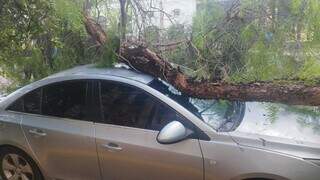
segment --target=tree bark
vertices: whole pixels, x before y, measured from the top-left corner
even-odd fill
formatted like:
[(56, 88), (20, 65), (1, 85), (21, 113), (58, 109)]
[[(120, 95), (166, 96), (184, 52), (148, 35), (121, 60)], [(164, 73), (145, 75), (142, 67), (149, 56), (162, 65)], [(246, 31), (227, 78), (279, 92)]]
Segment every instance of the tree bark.
[[(284, 84), (269, 82), (261, 82), (242, 84), (232, 84), (221, 81), (212, 82), (206, 81), (197, 81), (188, 77), (178, 68), (174, 67), (168, 62), (150, 50), (148, 48), (130, 43), (123, 43), (121, 46), (121, 56), (120, 60), (125, 63), (144, 73), (160, 78), (169, 83), (186, 95), (196, 98), (210, 99), (211, 98), (232, 100), (233, 101), (252, 101), (273, 102), (277, 102), (295, 105), (311, 105), (316, 106), (320, 105), (320, 86), (310, 86), (302, 84)], [(102, 28), (96, 27), (98, 25), (91, 22), (89, 18), (85, 18), (85, 23), (88, 34), (92, 36), (101, 45), (106, 43), (107, 38)]]
[(102, 27), (91, 18), (87, 12), (85, 12), (84, 15), (84, 23), (87, 33), (89, 34), (93, 41), (95, 41), (96, 44), (99, 48), (99, 46), (103, 46), (106, 42), (107, 40), (107, 36)]
[(126, 4), (126, 0), (119, 0), (120, 4), (120, 19), (121, 21), (120, 26), (121, 36), (120, 34), (121, 38), (121, 42), (123, 42), (125, 39), (126, 30), (127, 18), (126, 7), (125, 9)]

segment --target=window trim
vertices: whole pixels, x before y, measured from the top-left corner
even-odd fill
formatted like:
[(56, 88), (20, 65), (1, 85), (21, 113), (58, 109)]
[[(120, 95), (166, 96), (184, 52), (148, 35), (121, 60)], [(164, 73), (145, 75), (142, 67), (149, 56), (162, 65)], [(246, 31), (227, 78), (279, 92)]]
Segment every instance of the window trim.
[(43, 89), (49, 86), (55, 85), (56, 84), (67, 83), (81, 81), (85, 82), (85, 86), (86, 90), (85, 95), (85, 106), (88, 110), (88, 108), (91, 102), (91, 100), (90, 100), (92, 97), (90, 93), (90, 84), (92, 84), (92, 81), (87, 79), (75, 79), (71, 80), (68, 80), (55, 82), (48, 84), (45, 85), (41, 87), (42, 89), (42, 94), (40, 104), (41, 102), (41, 110), (40, 115), (42, 115), (48, 117), (59, 118), (64, 119), (68, 119), (72, 120), (81, 121), (94, 122), (91, 120), (85, 119), (88, 117), (86, 117), (83, 119), (75, 119), (66, 117), (62, 117), (50, 115), (43, 114), (42, 109), (43, 103), (42, 99), (43, 100), (44, 91)]
[[(127, 85), (132, 86), (135, 88), (141, 89), (141, 90), (155, 98), (157, 101), (164, 104), (175, 111), (178, 114), (187, 121), (191, 123), (193, 125), (195, 132), (198, 136), (198, 139), (207, 141), (211, 139), (207, 134), (192, 121), (190, 120), (184, 115), (160, 98), (159, 98), (152, 93), (147, 90), (144, 89), (144, 86), (148, 86), (147, 87), (152, 89), (152, 91), (156, 91), (162, 94), (162, 93), (146, 84), (142, 83), (138, 81), (128, 79), (116, 76), (104, 76), (100, 75), (96, 76), (91, 75), (88, 77), (80, 76), (80, 78), (77, 76), (72, 76), (69, 78), (63, 78), (59, 77), (54, 79), (49, 82), (44, 82), (37, 84), (32, 85), (37, 87), (28, 90), (20, 95), (15, 95), (9, 103), (5, 105), (5, 111), (11, 112), (14, 113), (30, 115), (48, 117), (53, 117), (57, 119), (67, 119), (69, 118), (63, 118), (38, 114), (31, 114), (23, 112), (8, 110), (9, 107), (20, 98), (30, 92), (48, 85), (56, 83), (72, 81), (87, 81), (92, 83), (104, 81), (114, 82)], [(106, 124), (93, 118), (92, 120), (78, 120), (76, 121), (90, 122), (97, 123)], [(139, 128), (134, 128), (144, 131), (151, 131), (156, 132), (153, 130)], [(91, 86), (93, 93), (97, 87), (93, 86)], [(135, 127), (118, 126), (116, 127), (129, 128), (133, 128)], [(180, 107), (184, 109), (183, 111), (189, 111), (182, 106)], [(92, 93), (90, 99), (92, 102), (93, 100)], [(26, 87), (23, 87), (19, 89), (20, 91), (24, 89)], [(76, 120), (74, 119), (69, 119), (71, 120)], [(190, 114), (192, 115), (191, 111)], [(142, 84), (140, 85), (137, 84)], [(116, 125), (111, 125), (114, 126)]]
[[(91, 86), (93, 82), (93, 79), (69, 79), (71, 80), (66, 80), (58, 81), (46, 84), (36, 88), (32, 89), (26, 93), (17, 98), (6, 107), (5, 110), (6, 111), (19, 114), (26, 115), (30, 115), (38, 117), (52, 118), (66, 120), (70, 120), (88, 122), (94, 122), (94, 120), (88, 119), (74, 119), (66, 117), (63, 117), (48, 115), (43, 114), (42, 110), (43, 102), (43, 97), (44, 93), (43, 92), (43, 88), (56, 84), (72, 82), (78, 81), (82, 81), (86, 82), (86, 91), (85, 98), (86, 108), (90, 106), (88, 105), (91, 105), (92, 94), (89, 92), (93, 90), (93, 87)], [(11, 110), (9, 109), (11, 105), (12, 105), (17, 101), (21, 99), (22, 99), (23, 103), (23, 111), (24, 111), (24, 97), (30, 93), (31, 93), (40, 89), (41, 93), (40, 100), (40, 114), (36, 114), (25, 112), (17, 111)]]
[[(194, 136), (191, 136), (190, 139), (200, 139), (207, 140), (208, 138), (211, 139), (206, 135), (204, 136), (203, 133), (200, 128), (197, 127), (194, 123), (184, 116), (179, 112), (175, 109), (166, 103), (149, 92), (140, 87), (124, 82), (119, 81), (115, 80), (102, 79), (98, 79), (98, 84), (99, 91), (98, 89), (99, 95), (99, 104), (100, 104), (99, 108), (99, 112), (102, 114), (104, 114), (102, 105), (101, 94), (101, 82), (109, 82), (113, 83), (120, 84), (134, 88), (139, 90), (145, 93), (149, 96), (153, 98), (156, 102), (161, 104), (173, 111), (179, 116), (180, 116), (183, 121), (182, 124), (185, 124), (183, 125), (193, 128), (190, 130), (194, 131)], [(104, 122), (103, 123), (104, 119), (94, 123), (97, 123), (106, 125), (110, 125), (112, 126), (122, 128), (127, 128), (131, 129), (132, 128), (141, 130), (145, 130), (155, 132), (159, 132), (161, 131), (144, 128), (135, 127), (125, 126), (113, 124), (108, 123)], [(206, 137), (204, 138), (200, 138), (202, 137)]]
[[(36, 115), (41, 115), (42, 111), (42, 100), (43, 92), (42, 87), (38, 87), (34, 89), (33, 89), (26, 93), (22, 95), (17, 98), (12, 102), (5, 108), (5, 111), (20, 113)], [(39, 111), (40, 111), (39, 114), (33, 113), (31, 113), (25, 112), (25, 108), (24, 104), (25, 102), (24, 97), (38, 90), (39, 90), (40, 88), (40, 90)], [(22, 111), (24, 112), (18, 111), (17, 111), (9, 109), (12, 105), (18, 101), (21, 100), (22, 102)]]

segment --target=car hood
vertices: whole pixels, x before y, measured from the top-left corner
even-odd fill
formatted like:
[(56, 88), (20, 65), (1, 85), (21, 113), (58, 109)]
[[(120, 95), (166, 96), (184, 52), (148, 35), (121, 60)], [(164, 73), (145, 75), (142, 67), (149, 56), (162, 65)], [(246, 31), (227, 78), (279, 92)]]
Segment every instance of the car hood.
[(252, 102), (253, 103), (246, 103), (246, 108), (244, 117), (240, 125), (235, 131), (230, 133), (239, 144), (261, 148), (279, 152), (303, 158), (320, 159), (320, 118), (317, 107), (301, 107), (276, 104)]
[(320, 159), (320, 144), (293, 140), (282, 138), (277, 138), (270, 136), (251, 134), (240, 132), (233, 132), (227, 134), (232, 137), (238, 144), (245, 146), (253, 147), (268, 150), (302, 158), (313, 159)]

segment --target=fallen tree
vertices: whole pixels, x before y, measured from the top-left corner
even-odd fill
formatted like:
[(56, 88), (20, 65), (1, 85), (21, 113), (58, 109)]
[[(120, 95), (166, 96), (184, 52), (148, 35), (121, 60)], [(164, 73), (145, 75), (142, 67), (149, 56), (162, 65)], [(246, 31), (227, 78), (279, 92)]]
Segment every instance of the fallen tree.
[[(137, 70), (161, 79), (169, 83), (185, 94), (192, 97), (207, 99), (211, 98), (232, 100), (237, 101), (252, 101), (273, 102), (277, 102), (295, 105), (309, 105), (316, 106), (320, 105), (320, 86), (312, 86), (301, 83), (286, 83), (264, 82), (257, 82), (242, 84), (234, 84), (221, 81), (216, 81), (212, 82), (208, 81), (198, 81), (187, 76), (177, 67), (172, 66), (169, 62), (150, 50), (148, 48), (133, 42), (122, 42), (120, 49), (119, 60), (127, 64)], [(106, 34), (101, 27), (86, 14), (85, 15), (84, 22), (87, 32), (96, 43), (98, 48), (108, 43), (107, 35)]]

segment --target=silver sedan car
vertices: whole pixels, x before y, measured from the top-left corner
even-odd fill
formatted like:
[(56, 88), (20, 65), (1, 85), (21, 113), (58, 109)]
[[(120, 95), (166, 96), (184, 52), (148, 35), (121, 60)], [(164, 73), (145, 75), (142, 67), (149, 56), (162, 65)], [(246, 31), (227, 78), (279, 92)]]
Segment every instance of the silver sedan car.
[(97, 179), (120, 180), (125, 179), (148, 180), (254, 180), (320, 180), (320, 110), (313, 107), (294, 107), (278, 104), (252, 102), (248, 103), (219, 100), (204, 100), (191, 98), (181, 93), (165, 82), (147, 75), (131, 70), (126, 67), (98, 68), (93, 65), (85, 65), (61, 72), (21, 88), (6, 97), (0, 104), (0, 176), (6, 180), (40, 180), (44, 179), (67, 180), (93, 180)]

